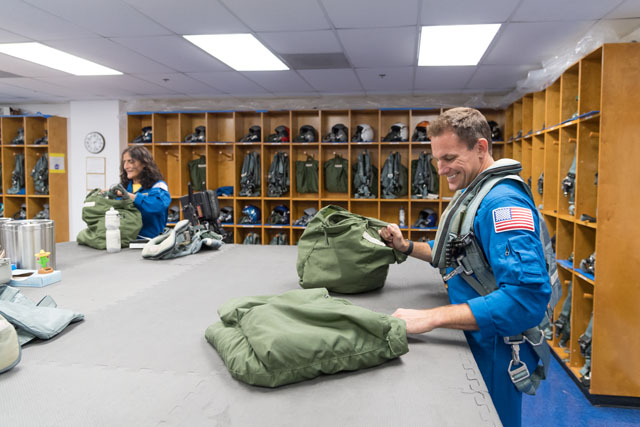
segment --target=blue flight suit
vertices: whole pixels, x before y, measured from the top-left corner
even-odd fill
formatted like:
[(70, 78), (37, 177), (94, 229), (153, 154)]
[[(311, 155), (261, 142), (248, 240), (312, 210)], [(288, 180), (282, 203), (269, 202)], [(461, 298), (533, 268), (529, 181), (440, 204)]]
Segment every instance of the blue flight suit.
[[(465, 331), (466, 338), (484, 379), (501, 420), (505, 426), (520, 426), (522, 394), (513, 385), (507, 371), (511, 359), (511, 346), (504, 344), (503, 337), (516, 335), (539, 324), (542, 320), (551, 295), (551, 288), (542, 245), (539, 236), (538, 215), (534, 203), (518, 182), (508, 179), (497, 184), (485, 197), (479, 206), (473, 226), (474, 233), (494, 273), (498, 289), (486, 296), (481, 296), (458, 275), (448, 281), (448, 293), (452, 304), (468, 303), (479, 327), (479, 331)], [(512, 230), (496, 232), (494, 228), (493, 210), (505, 207), (522, 207), (532, 210), (535, 232), (527, 230)], [(530, 373), (534, 372), (539, 359), (529, 344), (520, 344), (520, 357), (527, 365)]]
[[(143, 225), (139, 233), (140, 236), (152, 238), (162, 233), (167, 223), (168, 211), (171, 202), (171, 198), (167, 184), (163, 181), (158, 181), (150, 188), (140, 188), (135, 194), (134, 204), (141, 213)], [(133, 193), (132, 181), (128, 181), (127, 192)]]

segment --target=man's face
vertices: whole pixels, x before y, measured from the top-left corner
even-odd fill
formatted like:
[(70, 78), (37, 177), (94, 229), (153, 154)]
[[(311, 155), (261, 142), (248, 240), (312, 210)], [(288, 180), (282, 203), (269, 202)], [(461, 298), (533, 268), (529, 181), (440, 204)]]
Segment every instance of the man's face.
[(485, 159), (479, 141), (472, 150), (468, 149), (467, 144), (461, 140), (452, 131), (446, 131), (440, 135), (431, 138), (432, 153), (437, 162), (438, 171), (438, 175), (446, 177), (448, 184), (450, 190), (455, 191), (467, 187), (483, 169)]

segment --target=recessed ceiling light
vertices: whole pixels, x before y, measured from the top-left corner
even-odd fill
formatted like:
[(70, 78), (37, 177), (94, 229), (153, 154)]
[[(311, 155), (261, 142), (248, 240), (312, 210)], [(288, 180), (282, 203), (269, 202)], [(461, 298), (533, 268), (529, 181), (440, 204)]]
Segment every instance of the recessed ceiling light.
[(439, 26), (423, 26), (421, 32), (418, 66), (470, 66), (477, 65), (502, 24), (484, 24), (482, 25), (461, 25)]
[(16, 43), (0, 44), (0, 52), (12, 56), (65, 72), (79, 76), (112, 75), (121, 75), (122, 73), (118, 71), (95, 63), (36, 42), (28, 42), (26, 43)]
[(252, 34), (218, 34), (216, 35), (183, 35), (184, 38), (218, 59), (237, 71), (257, 71), (286, 70), (290, 69), (285, 64), (263, 45)]

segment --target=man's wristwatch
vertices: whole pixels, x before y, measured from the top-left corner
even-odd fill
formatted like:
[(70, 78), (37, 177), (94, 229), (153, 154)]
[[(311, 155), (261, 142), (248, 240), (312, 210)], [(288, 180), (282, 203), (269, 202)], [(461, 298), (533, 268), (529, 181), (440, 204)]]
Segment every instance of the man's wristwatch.
[(403, 252), (401, 252), (405, 255), (409, 256), (413, 251), (414, 246), (414, 242), (410, 240), (409, 241), (409, 246), (407, 250)]

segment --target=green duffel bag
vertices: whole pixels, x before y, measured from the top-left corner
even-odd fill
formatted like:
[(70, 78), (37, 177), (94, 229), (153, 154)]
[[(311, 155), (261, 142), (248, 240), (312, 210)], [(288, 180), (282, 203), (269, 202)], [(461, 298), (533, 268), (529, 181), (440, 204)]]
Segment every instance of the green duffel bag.
[(122, 200), (110, 198), (114, 196), (110, 191), (104, 192), (99, 189), (94, 189), (85, 197), (82, 213), (82, 218), (88, 227), (80, 231), (76, 239), (79, 244), (83, 244), (98, 249), (106, 249), (106, 238), (105, 213), (112, 207), (117, 210), (120, 216), (120, 231), (121, 247), (128, 247), (131, 240), (135, 240), (142, 227), (142, 219), (140, 211), (136, 208), (133, 201), (126, 195)]
[(221, 306), (218, 311), (221, 320), (210, 325), (205, 332), (206, 339), (218, 352), (233, 377), (248, 384), (275, 387), (314, 378), (320, 375), (361, 369), (376, 366), (407, 353), (408, 347), (405, 322), (391, 316), (375, 312), (353, 305), (348, 300), (329, 297), (326, 289), (294, 290), (280, 295), (247, 297), (232, 299)]
[(370, 291), (383, 287), (388, 273), (389, 264), (406, 261), (405, 255), (385, 245), (378, 233), (379, 229), (387, 226), (387, 222), (354, 214), (338, 206), (330, 205), (321, 209), (311, 220), (298, 242), (298, 256), (296, 265), (300, 286), (304, 288), (326, 288), (334, 292), (350, 294)]

